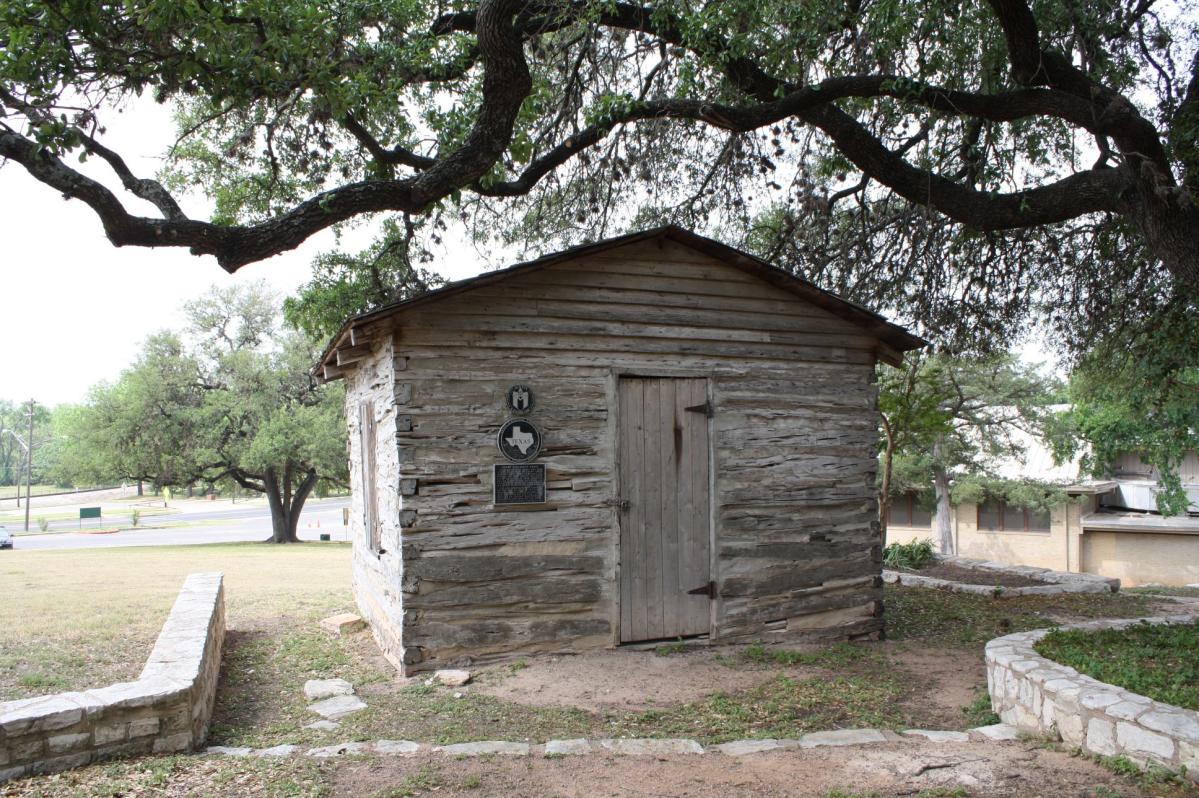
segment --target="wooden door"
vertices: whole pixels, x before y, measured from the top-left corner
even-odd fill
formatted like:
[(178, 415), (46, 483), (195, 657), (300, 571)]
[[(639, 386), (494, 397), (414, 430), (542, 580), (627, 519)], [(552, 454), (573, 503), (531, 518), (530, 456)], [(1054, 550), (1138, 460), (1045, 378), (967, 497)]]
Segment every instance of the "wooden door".
[(709, 444), (706, 379), (621, 378), (619, 383), (620, 531), (620, 639), (622, 643), (709, 633), (711, 600), (706, 591), (710, 578)]

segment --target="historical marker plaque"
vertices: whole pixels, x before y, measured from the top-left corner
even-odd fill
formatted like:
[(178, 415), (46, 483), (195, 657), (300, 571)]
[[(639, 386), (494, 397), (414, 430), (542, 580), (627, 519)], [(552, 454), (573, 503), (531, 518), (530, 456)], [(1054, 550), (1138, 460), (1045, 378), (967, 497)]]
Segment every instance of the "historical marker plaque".
[(494, 505), (546, 503), (546, 491), (545, 464), (494, 464)]

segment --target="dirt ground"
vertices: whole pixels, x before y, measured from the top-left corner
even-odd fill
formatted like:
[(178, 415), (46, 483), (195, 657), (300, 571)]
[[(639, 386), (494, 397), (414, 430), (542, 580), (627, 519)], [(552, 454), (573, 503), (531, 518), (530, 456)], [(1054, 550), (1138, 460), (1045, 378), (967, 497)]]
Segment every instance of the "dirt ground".
[(734, 646), (721, 649), (688, 651), (664, 656), (654, 652), (623, 649), (588, 652), (576, 655), (532, 658), (525, 661), (525, 667), (509, 675), (504, 665), (480, 671), (480, 691), (508, 701), (539, 706), (575, 707), (589, 711), (650, 709), (677, 705), (696, 701), (716, 692), (729, 692), (754, 688), (782, 674), (806, 677), (820, 674), (820, 668), (750, 669), (729, 667), (720, 660), (737, 655)]
[(1146, 795), (1128, 781), (1089, 761), (1022, 743), (960, 743), (956, 744), (900, 743), (866, 747), (828, 748), (767, 753), (735, 758), (716, 754), (651, 758), (598, 755), (558, 759), (531, 758), (445, 761), (426, 758), (346, 763), (336, 769), (332, 792), (333, 796), (378, 796), (407, 795), (596, 798), (603, 796), (695, 797), (726, 796), (783, 797), (844, 795), (863, 796), (913, 796), (940, 788), (940, 795), (1029, 797), (1119, 795), (1130, 798)]
[[(741, 660), (745, 645), (687, 651), (663, 656), (652, 651), (606, 650), (575, 655), (527, 659), (523, 668), (514, 672), (502, 665), (480, 671), (477, 691), (508, 701), (537, 706), (571, 707), (590, 711), (659, 709), (694, 702), (714, 694), (751, 689), (784, 675), (795, 680), (871, 669), (884, 662), (890, 671), (902, 671), (910, 678), (905, 707), (913, 721), (926, 728), (963, 729), (966, 719), (962, 709), (973, 702), (986, 680), (984, 663), (978, 652), (954, 648), (929, 647), (911, 642), (856, 643), (866, 658), (846, 665), (807, 666), (731, 667), (728, 663)], [(824, 646), (780, 646), (771, 650), (818, 653)]]

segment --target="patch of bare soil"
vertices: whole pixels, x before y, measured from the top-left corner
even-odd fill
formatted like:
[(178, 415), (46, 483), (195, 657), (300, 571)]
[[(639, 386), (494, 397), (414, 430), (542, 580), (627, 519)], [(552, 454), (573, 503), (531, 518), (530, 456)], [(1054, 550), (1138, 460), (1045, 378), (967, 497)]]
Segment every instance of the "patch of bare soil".
[(1146, 795), (1130, 782), (1086, 760), (1024, 744), (966, 743), (936, 745), (914, 742), (876, 746), (783, 751), (737, 758), (715, 754), (652, 758), (603, 755), (551, 759), (537, 758), (474, 760), (436, 760), (425, 757), (343, 763), (333, 775), (333, 796), (405, 795), (597, 798), (604, 796), (639, 796), (705, 798), (715, 795), (752, 796), (756, 798), (824, 796), (833, 791), (880, 796), (914, 796), (923, 791), (964, 789), (967, 795), (1021, 798), (1036, 796), (1095, 796), (1100, 786), (1126, 798), (1142, 798)]
[(964, 729), (972, 724), (964, 709), (972, 704), (986, 684), (986, 669), (982, 653), (971, 649), (953, 648), (933, 648), (904, 643), (886, 643), (889, 659), (909, 674), (909, 692), (902, 705), (910, 727), (930, 729)]
[(693, 702), (717, 692), (732, 692), (753, 688), (772, 680), (781, 672), (801, 677), (818, 674), (822, 670), (814, 668), (763, 669), (741, 664), (732, 667), (727, 663), (737, 656), (738, 647), (723, 647), (715, 650), (688, 651), (664, 656), (651, 651), (622, 649), (587, 652), (579, 655), (529, 658), (525, 667), (513, 672), (503, 665), (489, 669), (479, 681), (476, 690), (508, 701), (537, 706), (567, 706), (592, 711), (659, 708)]
[(903, 573), (936, 578), (967, 584), (987, 586), (1016, 587), (1027, 587), (1042, 586), (1046, 583), (1023, 576), (1004, 572), (967, 568), (947, 563), (940, 563), (917, 569), (898, 569)]

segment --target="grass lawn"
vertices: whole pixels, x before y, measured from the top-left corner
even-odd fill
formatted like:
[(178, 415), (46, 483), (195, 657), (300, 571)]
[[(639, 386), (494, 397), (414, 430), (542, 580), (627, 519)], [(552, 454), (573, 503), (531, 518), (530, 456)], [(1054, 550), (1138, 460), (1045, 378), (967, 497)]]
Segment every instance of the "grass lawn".
[(150, 547), (55, 551), (5, 551), (0, 559), (0, 581), (5, 587), (0, 609), (0, 701), (71, 689), (84, 689), (136, 678), (186, 575), (198, 571), (224, 571), (229, 626), (235, 629), (267, 619), (287, 618), (298, 626), (329, 610), (350, 609), (349, 545), (333, 543), (275, 546), (259, 543)]
[(1199, 623), (1172, 625), (1139, 624), (1125, 629), (1090, 632), (1079, 630), (1053, 631), (1036, 644), (1035, 648), (1041, 655), (1071, 667), (1100, 681), (1119, 686), (1161, 702), (1199, 711)]
[[(23, 481), (20, 485), (10, 485), (0, 486), (0, 499), (16, 498), (19, 494), (23, 499), (26, 494), (26, 487)], [(52, 484), (34, 484), (32, 487), (32, 492), (35, 497), (42, 495), (60, 492), (64, 489)]]
[(1134, 594), (1153, 595), (1162, 595), (1189, 598), (1199, 598), (1199, 587), (1179, 586), (1175, 587), (1169, 586), (1141, 586), (1143, 587), (1128, 588), (1127, 591)]
[[(444, 744), (472, 740), (627, 736), (696, 738), (705, 743), (748, 737), (794, 737), (811, 730), (870, 726), (897, 729), (921, 724), (930, 682), (898, 655), (907, 650), (942, 650), (952, 662), (980, 662), (982, 643), (997, 635), (1082, 618), (1148, 615), (1153, 598), (1135, 595), (1074, 595), (1005, 599), (889, 586), (886, 590), (888, 643), (837, 644), (799, 651), (773, 646), (716, 647), (702, 653), (723, 668), (761, 674), (756, 686), (717, 693), (686, 703), (634, 710), (530, 705), (488, 695), (483, 688), (520, 672), (524, 661), (483, 670), (466, 690), (428, 686), (418, 680), (402, 681), (377, 651), (369, 634), (335, 637), (318, 629), (316, 619), (351, 607), (348, 545), (327, 543), (280, 547), (248, 543), (52, 552), (14, 552), (0, 559), (0, 578), (7, 589), (0, 611), (0, 700), (135, 678), (186, 573), (218, 569), (225, 573), (229, 628), (210, 738), (212, 744), (267, 746), (289, 743), (320, 745), (349, 740), (407, 739)], [(0, 796), (186, 795), (327, 796), (352, 762), (281, 761), (159, 757), (100, 765), (60, 776), (21, 781)], [(301, 693), (305, 679), (334, 677), (348, 678), (369, 706), (330, 733), (303, 728), (314, 720)], [(987, 722), (988, 707), (968, 696), (940, 717), (940, 726), (962, 728)], [(421, 795), (437, 791), (417, 781), (382, 796)], [(674, 646), (662, 646), (661, 657), (693, 656)]]
[[(54, 508), (33, 508), (30, 519), (30, 528), (28, 534), (24, 530), (24, 510), (4, 512), (0, 512), (0, 524), (6, 525), (11, 533), (17, 536), (54, 533), (85, 532), (100, 529), (129, 529), (146, 527), (157, 516), (166, 514), (171, 511), (161, 508), (136, 507), (122, 508), (110, 508), (100, 519), (84, 519), (82, 524), (70, 525), (65, 528), (49, 529), (43, 532), (38, 522), (79, 521), (78, 509), (65, 511)], [(138, 526), (133, 526), (132, 513), (136, 510), (139, 514)]]
[(1153, 600), (1149, 596), (1124, 593), (1108, 594), (1065, 594), (1049, 596), (1023, 596), (1002, 598), (919, 588), (896, 588), (888, 586), (885, 600), (888, 637), (895, 640), (916, 640), (930, 644), (977, 647), (981, 657), (981, 646), (993, 638), (1012, 633), (1053, 626), (1068, 620), (1141, 617), (1149, 614)]

